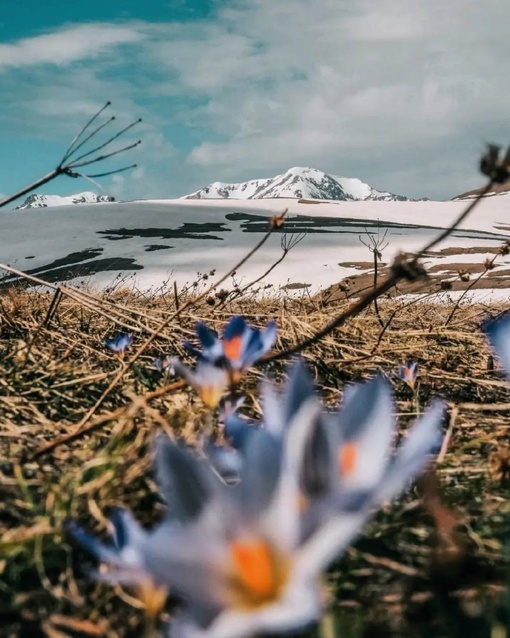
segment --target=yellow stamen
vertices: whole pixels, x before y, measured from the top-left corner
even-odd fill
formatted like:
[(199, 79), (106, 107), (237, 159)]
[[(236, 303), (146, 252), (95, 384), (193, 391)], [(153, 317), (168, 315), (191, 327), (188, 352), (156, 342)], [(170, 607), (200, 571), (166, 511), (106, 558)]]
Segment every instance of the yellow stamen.
[(217, 386), (198, 386), (196, 389), (202, 401), (208, 408), (212, 409), (216, 408), (223, 394), (224, 388)]
[(145, 614), (149, 617), (157, 617), (163, 609), (168, 593), (165, 587), (155, 585), (153, 581), (149, 578), (142, 581), (138, 586), (137, 591), (139, 599), (145, 605)]

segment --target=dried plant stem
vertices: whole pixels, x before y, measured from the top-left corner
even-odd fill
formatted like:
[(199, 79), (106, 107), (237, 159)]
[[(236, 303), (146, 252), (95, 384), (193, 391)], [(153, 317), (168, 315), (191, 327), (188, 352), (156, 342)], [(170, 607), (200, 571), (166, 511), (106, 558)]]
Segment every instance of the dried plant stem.
[[(376, 250), (374, 250), (373, 253), (374, 268), (373, 285), (374, 290), (377, 286), (378, 280), (378, 254)], [(380, 314), (377, 298), (374, 298), (374, 310), (378, 320), (379, 324), (383, 327), (384, 323)]]
[(481, 272), (477, 278), (473, 279), (463, 292), (459, 297), (446, 320), (444, 326), (448, 326), (458, 309), (462, 301), (466, 296), (473, 288), (491, 269), (497, 259), (500, 255), (497, 253), (485, 266), (484, 270)]
[[(31, 459), (37, 458), (53, 450), (60, 445), (69, 443), (82, 436), (89, 434), (110, 422), (119, 418), (126, 412), (126, 406), (121, 406), (114, 411), (100, 416), (90, 423), (85, 427), (79, 425), (72, 431), (55, 439), (40, 447), (31, 455)], [(134, 409), (141, 407), (147, 402), (158, 397), (183, 389), (186, 385), (185, 381), (181, 380), (172, 384), (168, 384), (155, 391), (149, 392), (134, 399), (132, 407)]]
[(433, 248), (450, 235), (468, 216), (486, 195), (493, 189), (495, 182), (491, 179), (481, 191), (458, 217), (452, 225), (446, 229), (417, 253), (417, 258), (421, 258)]
[(165, 327), (169, 325), (172, 321), (184, 311), (206, 298), (215, 289), (225, 281), (234, 272), (239, 268), (264, 245), (271, 235), (275, 227), (275, 223), (272, 220), (268, 230), (259, 242), (231, 269), (221, 278), (195, 299), (188, 301), (163, 322), (140, 346), (129, 360), (124, 363), (107, 388), (100, 396), (94, 404), (86, 413), (71, 433), (62, 437), (43, 446), (34, 452), (33, 459), (51, 451), (60, 445), (74, 439), (90, 431), (90, 427), (85, 427), (87, 423), (111, 392), (123, 378), (125, 374), (160, 334)]
[(46, 175), (35, 181), (11, 195), (6, 197), (0, 201), (0, 207), (6, 206), (8, 204), (22, 196), (47, 183), (51, 181), (64, 172), (64, 171), (61, 167), (57, 167)]
[[(103, 143), (77, 157), (76, 152), (81, 148), (95, 135), (116, 119), (112, 117), (92, 131), (89, 135), (82, 139), (82, 137), (96, 119), (112, 104), (108, 101), (105, 105), (98, 110), (81, 129), (68, 147), (57, 166), (51, 171), (15, 193), (0, 200), (0, 207), (5, 206), (20, 197), (53, 180), (60, 175), (66, 175), (70, 177), (82, 177), (89, 178), (112, 174), (136, 167), (135, 165), (96, 175), (83, 175), (73, 169), (94, 164), (132, 149), (141, 144), (141, 139), (122, 148), (101, 155), (95, 155), (99, 150), (109, 146), (117, 139), (139, 123), (142, 119), (138, 119), (111, 136)], [(85, 158), (92, 157), (85, 161), (80, 161)]]
[(364, 309), (373, 303), (373, 301), (390, 289), (399, 280), (394, 274), (387, 278), (387, 279), (365, 295), (354, 304), (353, 304), (344, 312), (325, 325), (322, 329), (318, 331), (311, 336), (292, 347), (284, 351), (278, 352), (264, 359), (263, 362), (274, 361), (291, 356), (300, 352), (329, 334), (335, 329), (342, 326), (347, 320), (357, 315)]
[(490, 192), (494, 185), (492, 178), (483, 189), (450, 226), (446, 229), (414, 255), (410, 256), (407, 261), (402, 261), (398, 264), (394, 264), (390, 274), (387, 279), (372, 290), (364, 295), (346, 311), (342, 313), (310, 337), (288, 349), (267, 357), (264, 361), (273, 361), (288, 357), (298, 353), (309, 347), (358, 314), (403, 279), (409, 278), (410, 272), (415, 270), (418, 266), (418, 260), (439, 243), (452, 234), (457, 227), (461, 224), (480, 202), (485, 195)]

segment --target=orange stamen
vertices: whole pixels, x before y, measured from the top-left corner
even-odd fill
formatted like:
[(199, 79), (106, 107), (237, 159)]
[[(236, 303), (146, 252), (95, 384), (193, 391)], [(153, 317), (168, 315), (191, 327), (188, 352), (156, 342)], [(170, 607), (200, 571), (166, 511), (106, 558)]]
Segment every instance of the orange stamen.
[(341, 447), (338, 452), (338, 467), (340, 475), (345, 476), (350, 476), (355, 471), (358, 458), (358, 451), (356, 443), (352, 442), (348, 442)]
[(247, 542), (233, 542), (230, 548), (231, 554), (235, 565), (237, 576), (243, 586), (248, 592), (252, 596), (259, 599), (269, 598), (275, 589), (275, 577), (273, 560), (268, 547), (262, 540), (257, 539)]
[(242, 341), (241, 336), (236, 336), (229, 340), (224, 340), (223, 345), (226, 358), (231, 361), (239, 358), (241, 353), (241, 349)]

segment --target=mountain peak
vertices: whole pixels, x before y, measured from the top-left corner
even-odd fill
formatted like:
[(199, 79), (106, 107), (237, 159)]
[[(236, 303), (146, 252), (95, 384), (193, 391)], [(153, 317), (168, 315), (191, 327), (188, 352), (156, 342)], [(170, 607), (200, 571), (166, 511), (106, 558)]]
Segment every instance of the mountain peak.
[(235, 199), (282, 198), (314, 199), (327, 200), (350, 201), (380, 200), (391, 201), (406, 201), (407, 197), (377, 190), (357, 178), (348, 178), (331, 175), (311, 167), (293, 166), (284, 173), (271, 178), (254, 180), (238, 183), (232, 183), (214, 182), (202, 189), (184, 197), (191, 199), (209, 198), (214, 199), (228, 198)]
[(109, 195), (99, 195), (90, 191), (80, 193), (69, 196), (49, 195), (39, 194), (35, 193), (28, 196), (24, 202), (15, 209), (23, 209), (49, 207), (86, 203), (98, 203), (115, 201), (115, 198)]

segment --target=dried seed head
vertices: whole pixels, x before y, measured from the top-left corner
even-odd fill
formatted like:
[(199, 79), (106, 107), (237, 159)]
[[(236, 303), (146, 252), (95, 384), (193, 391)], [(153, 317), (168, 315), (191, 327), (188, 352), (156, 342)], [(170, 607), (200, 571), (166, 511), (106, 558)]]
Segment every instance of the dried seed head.
[(488, 258), (484, 261), (484, 266), (486, 270), (491, 270), (495, 267), (492, 259)]
[(510, 240), (506, 240), (504, 244), (500, 247), (498, 253), (503, 256), (505, 256), (509, 254), (510, 252)]
[(221, 289), (216, 293), (216, 297), (219, 301), (223, 301), (228, 297), (229, 293), (227, 290), (223, 289)]
[(483, 174), (490, 178), (491, 181), (498, 184), (502, 184), (510, 179), (510, 148), (503, 154), (501, 147), (493, 144), (489, 144), (486, 152), (482, 157), (480, 161), (480, 169)]
[(463, 269), (461, 269), (457, 271), (460, 280), (464, 282), (468, 282), (470, 279), (470, 275), (467, 270)]
[(391, 267), (392, 274), (399, 279), (405, 279), (412, 282), (426, 277), (427, 273), (424, 267), (419, 263), (414, 255), (410, 253), (405, 253), (401, 252), (396, 256)]

